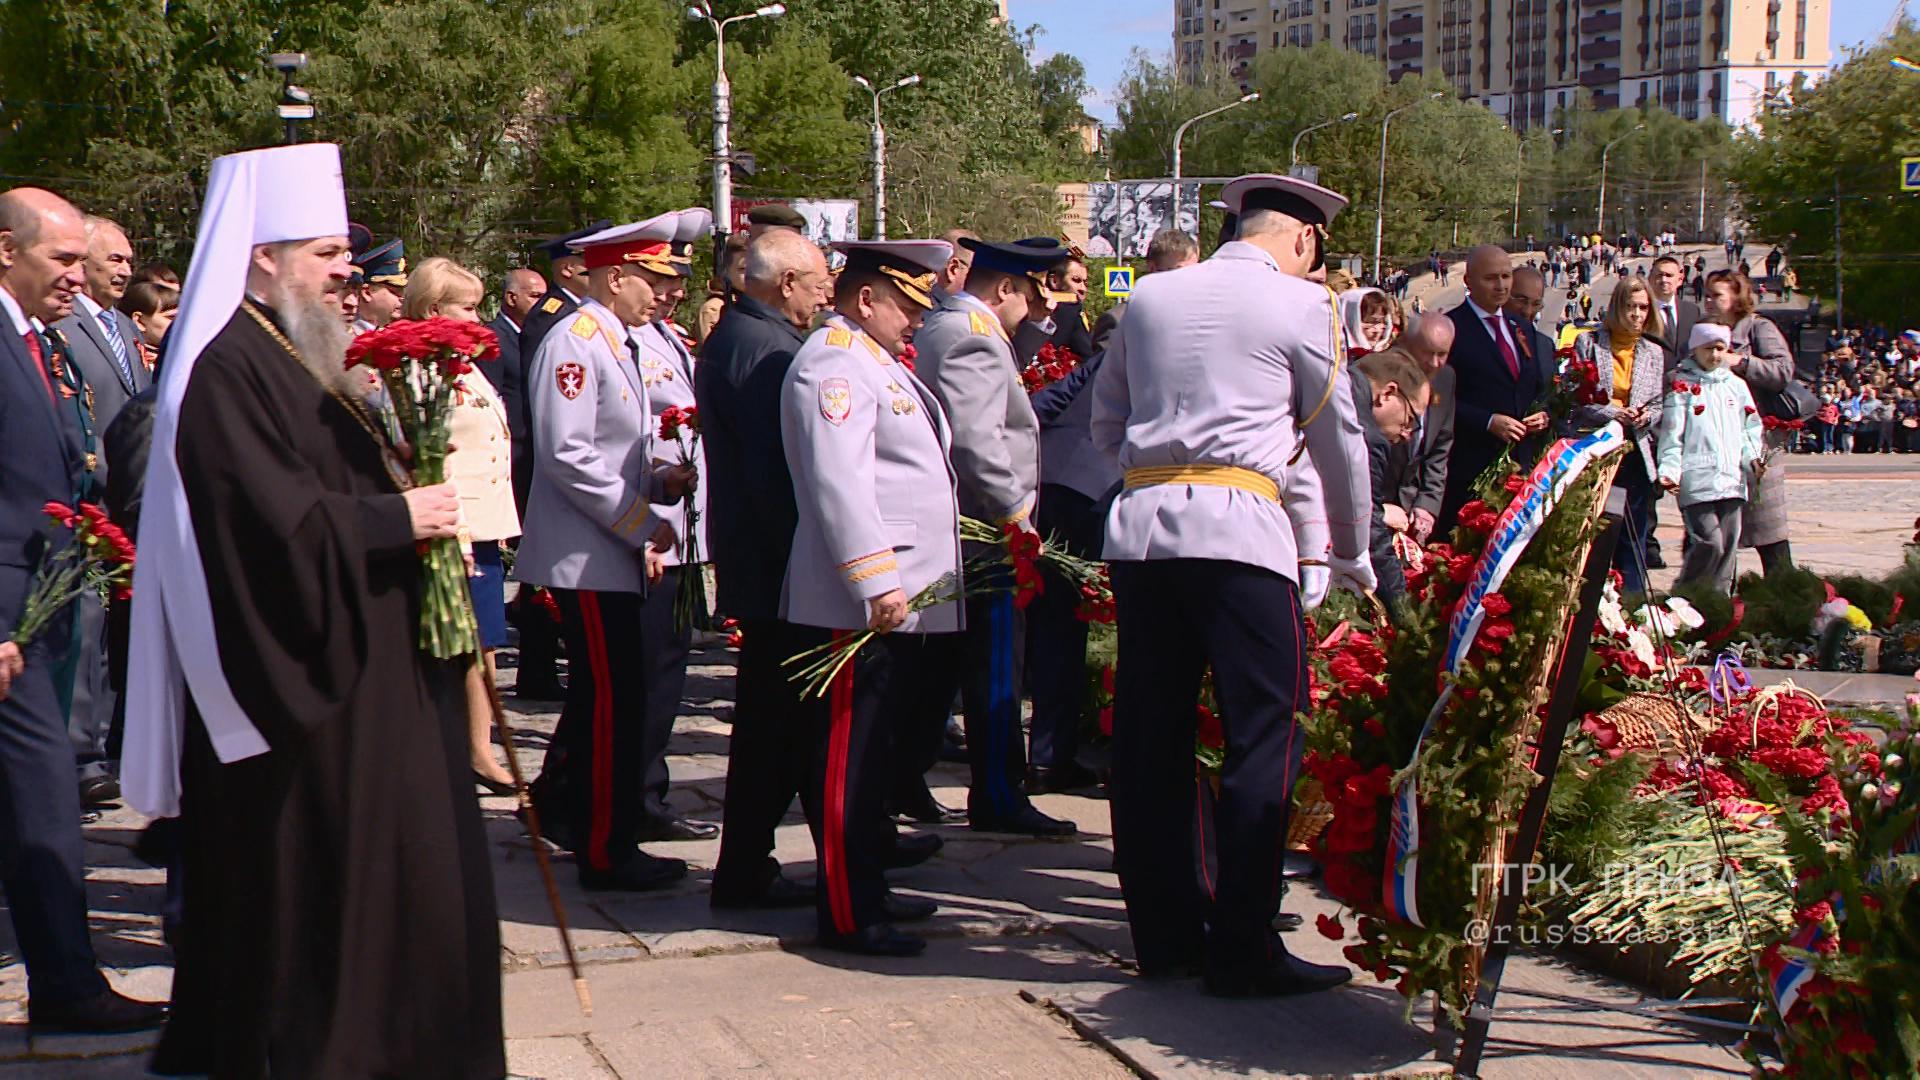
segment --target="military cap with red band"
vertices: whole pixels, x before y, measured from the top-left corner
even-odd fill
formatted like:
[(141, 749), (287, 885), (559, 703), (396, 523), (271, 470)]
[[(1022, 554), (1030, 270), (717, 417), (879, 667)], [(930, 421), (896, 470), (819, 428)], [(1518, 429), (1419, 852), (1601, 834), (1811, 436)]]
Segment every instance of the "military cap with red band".
[(637, 223), (615, 226), (571, 241), (568, 246), (580, 254), (589, 270), (622, 265), (632, 265), (663, 276), (677, 276), (677, 271), (671, 260), (672, 243), (679, 231), (680, 211), (671, 211)]

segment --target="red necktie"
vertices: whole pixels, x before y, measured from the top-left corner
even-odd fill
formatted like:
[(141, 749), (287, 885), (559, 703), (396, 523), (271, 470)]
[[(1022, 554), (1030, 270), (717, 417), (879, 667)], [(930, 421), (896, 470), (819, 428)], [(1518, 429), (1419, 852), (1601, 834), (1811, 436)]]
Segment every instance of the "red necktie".
[(1503, 358), (1513, 378), (1517, 381), (1519, 377), (1519, 367), (1517, 358), (1511, 346), (1502, 332), (1497, 316), (1488, 315), (1486, 320), (1491, 334), (1499, 347)]
[(45, 385), (50, 401), (57, 402), (50, 376), (45, 361), (37, 334), (30, 330), (24, 335), (26, 347), (29, 354), (33, 359)]

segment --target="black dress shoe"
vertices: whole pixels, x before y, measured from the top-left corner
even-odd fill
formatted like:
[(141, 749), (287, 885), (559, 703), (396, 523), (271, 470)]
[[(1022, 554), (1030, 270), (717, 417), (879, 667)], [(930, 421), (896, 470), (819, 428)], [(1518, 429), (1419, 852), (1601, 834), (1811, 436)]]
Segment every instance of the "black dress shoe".
[(1026, 785), (1029, 794), (1064, 793), (1097, 786), (1100, 780), (1095, 772), (1077, 762), (1071, 761), (1055, 766), (1035, 766), (1030, 769)]
[(488, 777), (474, 769), (473, 776), (474, 784), (495, 796), (514, 796), (517, 792), (516, 786), (510, 780), (503, 782)]
[(920, 937), (902, 933), (886, 922), (867, 926), (850, 935), (821, 933), (820, 944), (825, 948), (861, 955), (885, 957), (916, 957), (925, 950), (926, 941)]
[(654, 819), (642, 827), (640, 839), (644, 841), (687, 841), (711, 839), (719, 834), (719, 826), (713, 823), (675, 817), (668, 819)]
[(580, 885), (588, 891), (649, 891), (664, 887), (684, 878), (688, 871), (688, 865), (684, 860), (654, 856), (638, 851), (633, 857), (607, 870), (596, 870), (584, 865), (580, 869)]
[(29, 999), (29, 1029), (34, 1034), (110, 1034), (151, 1030), (163, 1026), (168, 1015), (165, 1004), (140, 1001), (126, 997), (110, 988), (91, 997), (70, 1002), (48, 1005)]
[(1667, 564), (1659, 551), (1656, 549), (1645, 552), (1645, 566), (1649, 569), (1667, 569)]
[(1280, 932), (1290, 932), (1298, 929), (1304, 922), (1301, 914), (1282, 912), (1275, 915), (1271, 925), (1273, 929)]
[(1283, 953), (1270, 964), (1255, 967), (1209, 965), (1204, 976), (1205, 992), (1218, 997), (1272, 997), (1324, 991), (1344, 984), (1351, 979), (1351, 969), (1343, 965), (1323, 965), (1310, 963)]
[(84, 808), (93, 809), (100, 809), (113, 806), (119, 802), (122, 796), (120, 786), (116, 778), (109, 775), (96, 775), (80, 781), (79, 786), (80, 799)]
[(781, 875), (776, 875), (758, 890), (750, 891), (715, 888), (710, 897), (710, 907), (723, 910), (782, 909), (811, 906), (817, 902), (817, 891), (814, 886), (794, 881)]
[(914, 866), (926, 861), (943, 848), (944, 842), (942, 838), (932, 834), (921, 833), (917, 834), (897, 834), (893, 844), (881, 854), (880, 861), (883, 870), (894, 870)]
[(933, 916), (938, 911), (938, 904), (934, 901), (890, 891), (885, 895), (883, 902), (883, 910), (889, 922), (898, 923), (923, 921)]
[(897, 816), (922, 824), (956, 824), (965, 820), (967, 815), (964, 811), (941, 805), (928, 791), (922, 800), (906, 805), (897, 805), (893, 812)]
[(1046, 837), (1065, 837), (1077, 834), (1077, 827), (1073, 822), (1054, 818), (1029, 805), (1010, 816), (988, 818), (978, 814), (970, 815), (971, 827), (976, 832), (1005, 833)]

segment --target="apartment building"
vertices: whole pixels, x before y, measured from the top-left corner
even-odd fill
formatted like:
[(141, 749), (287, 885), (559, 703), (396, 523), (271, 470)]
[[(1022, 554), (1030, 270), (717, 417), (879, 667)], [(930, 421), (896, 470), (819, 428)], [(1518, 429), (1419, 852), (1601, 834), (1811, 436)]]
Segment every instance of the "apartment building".
[(1174, 56), (1177, 69), (1190, 80), (1215, 63), (1244, 84), (1250, 84), (1253, 59), (1265, 50), (1327, 43), (1377, 59), (1394, 80), (1423, 73), (1441, 75), (1460, 96), (1480, 103), (1518, 128), (1545, 125), (1583, 89), (1600, 109), (1656, 103), (1689, 120), (1715, 115), (1732, 126), (1747, 124), (1770, 96), (1785, 91), (1799, 75), (1812, 82), (1823, 76), (1829, 61), (1830, 0), (1174, 0)]

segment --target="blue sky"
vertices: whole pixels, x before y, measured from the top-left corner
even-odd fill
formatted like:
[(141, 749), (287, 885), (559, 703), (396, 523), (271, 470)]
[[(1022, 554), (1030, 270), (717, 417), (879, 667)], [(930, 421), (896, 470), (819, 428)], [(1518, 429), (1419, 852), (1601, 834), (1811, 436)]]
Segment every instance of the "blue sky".
[[(1037, 24), (1044, 31), (1039, 40), (1041, 55), (1062, 51), (1074, 54), (1084, 62), (1095, 96), (1086, 103), (1092, 113), (1110, 124), (1116, 118), (1111, 98), (1131, 49), (1139, 46), (1163, 61), (1171, 50), (1171, 28), (1174, 0), (1009, 0), (1011, 22), (1022, 28)], [(1897, 0), (1830, 0), (1834, 49), (1867, 41), (1877, 35), (1894, 9)]]

